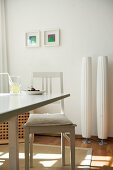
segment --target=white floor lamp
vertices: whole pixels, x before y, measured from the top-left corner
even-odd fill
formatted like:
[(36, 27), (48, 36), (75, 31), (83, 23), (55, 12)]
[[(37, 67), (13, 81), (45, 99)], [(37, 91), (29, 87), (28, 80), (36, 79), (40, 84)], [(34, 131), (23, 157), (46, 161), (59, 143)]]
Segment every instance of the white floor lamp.
[(92, 58), (90, 57), (83, 57), (82, 61), (82, 65), (81, 80), (81, 125), (82, 133), (82, 137), (85, 138), (84, 142), (86, 143), (90, 143), (90, 141), (92, 130)]
[(100, 144), (104, 144), (104, 139), (107, 139), (108, 135), (108, 106), (108, 57), (106, 56), (100, 56), (98, 57), (97, 74), (97, 125), (98, 137), (101, 141), (100, 140)]

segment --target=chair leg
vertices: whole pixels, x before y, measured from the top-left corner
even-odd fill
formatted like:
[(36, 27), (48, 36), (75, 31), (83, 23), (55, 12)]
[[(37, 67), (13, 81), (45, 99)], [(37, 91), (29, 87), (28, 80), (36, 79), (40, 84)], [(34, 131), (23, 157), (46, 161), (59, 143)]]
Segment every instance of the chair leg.
[(30, 141), (30, 168), (34, 167), (33, 166), (33, 144), (34, 138), (34, 134), (30, 134), (30, 139), (29, 137)]
[(63, 133), (61, 133), (61, 148), (62, 160), (62, 166), (66, 165), (65, 164), (65, 139)]
[(70, 133), (70, 140), (71, 154), (71, 170), (75, 170), (75, 127), (73, 127), (72, 131)]
[(26, 127), (25, 130), (25, 170), (29, 170), (29, 128)]

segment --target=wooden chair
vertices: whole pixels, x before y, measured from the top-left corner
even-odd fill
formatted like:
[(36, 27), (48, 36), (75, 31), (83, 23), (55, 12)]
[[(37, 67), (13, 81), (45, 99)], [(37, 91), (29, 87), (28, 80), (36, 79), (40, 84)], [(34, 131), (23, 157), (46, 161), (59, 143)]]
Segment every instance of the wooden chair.
[[(64, 100), (62, 99), (59, 104), (60, 104), (60, 113), (48, 113), (34, 114), (32, 110), (30, 113), (30, 116), (28, 120), (24, 126), (25, 130), (25, 170), (29, 170), (29, 151), (30, 153), (30, 167), (33, 167), (33, 134), (47, 133), (51, 133), (55, 134), (56, 133), (60, 133), (61, 135), (61, 144), (62, 160), (62, 164), (64, 167), (65, 163), (65, 141), (64, 137), (65, 137), (68, 139), (70, 138), (71, 163), (71, 170), (75, 170), (75, 125), (65, 116), (64, 111)], [(52, 93), (53, 82), (57, 77), (60, 81), (60, 93), (63, 93), (63, 73), (61, 72), (34, 72), (33, 75), (33, 79), (38, 79), (39, 77), (42, 81), (42, 89), (46, 90), (45, 91), (45, 93)], [(58, 82), (55, 84), (55, 88), (59, 87), (58, 86)], [(67, 137), (67, 133), (69, 134), (68, 137)], [(30, 148), (29, 145), (29, 140), (30, 142)]]

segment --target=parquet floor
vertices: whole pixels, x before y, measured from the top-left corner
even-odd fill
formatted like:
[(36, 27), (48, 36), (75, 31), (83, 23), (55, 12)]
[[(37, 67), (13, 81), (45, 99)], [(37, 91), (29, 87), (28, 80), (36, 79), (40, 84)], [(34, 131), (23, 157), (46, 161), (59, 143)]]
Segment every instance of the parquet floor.
[[(108, 144), (103, 145), (99, 145), (97, 137), (92, 137), (91, 142), (92, 143), (88, 144), (83, 143), (83, 139), (79, 136), (76, 136), (75, 144), (76, 148), (77, 146), (80, 147), (84, 147), (88, 148), (88, 147), (93, 149), (92, 159), (91, 166), (91, 170), (113, 170), (113, 138), (108, 138), (107, 143)], [(39, 136), (35, 135), (35, 143), (45, 144), (56, 145), (60, 145), (60, 137), (58, 136), (54, 137), (56, 136), (45, 136), (41, 135)], [(69, 145), (67, 141), (66, 140), (66, 145)]]

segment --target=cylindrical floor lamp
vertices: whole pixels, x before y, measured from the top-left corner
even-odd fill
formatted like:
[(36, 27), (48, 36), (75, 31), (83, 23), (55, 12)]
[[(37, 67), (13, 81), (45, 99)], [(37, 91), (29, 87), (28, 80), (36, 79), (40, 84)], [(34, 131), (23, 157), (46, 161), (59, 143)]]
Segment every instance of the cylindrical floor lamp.
[(90, 141), (89, 139), (90, 139), (92, 131), (92, 58), (90, 57), (83, 57), (82, 61), (82, 65), (81, 80), (81, 125), (82, 133), (82, 137), (85, 138), (84, 142), (87, 143), (91, 142)]
[(100, 144), (104, 144), (103, 140), (106, 139), (107, 139), (108, 135), (108, 57), (106, 56), (100, 56), (98, 57), (97, 72), (97, 124), (98, 138), (102, 140), (101, 141)]

